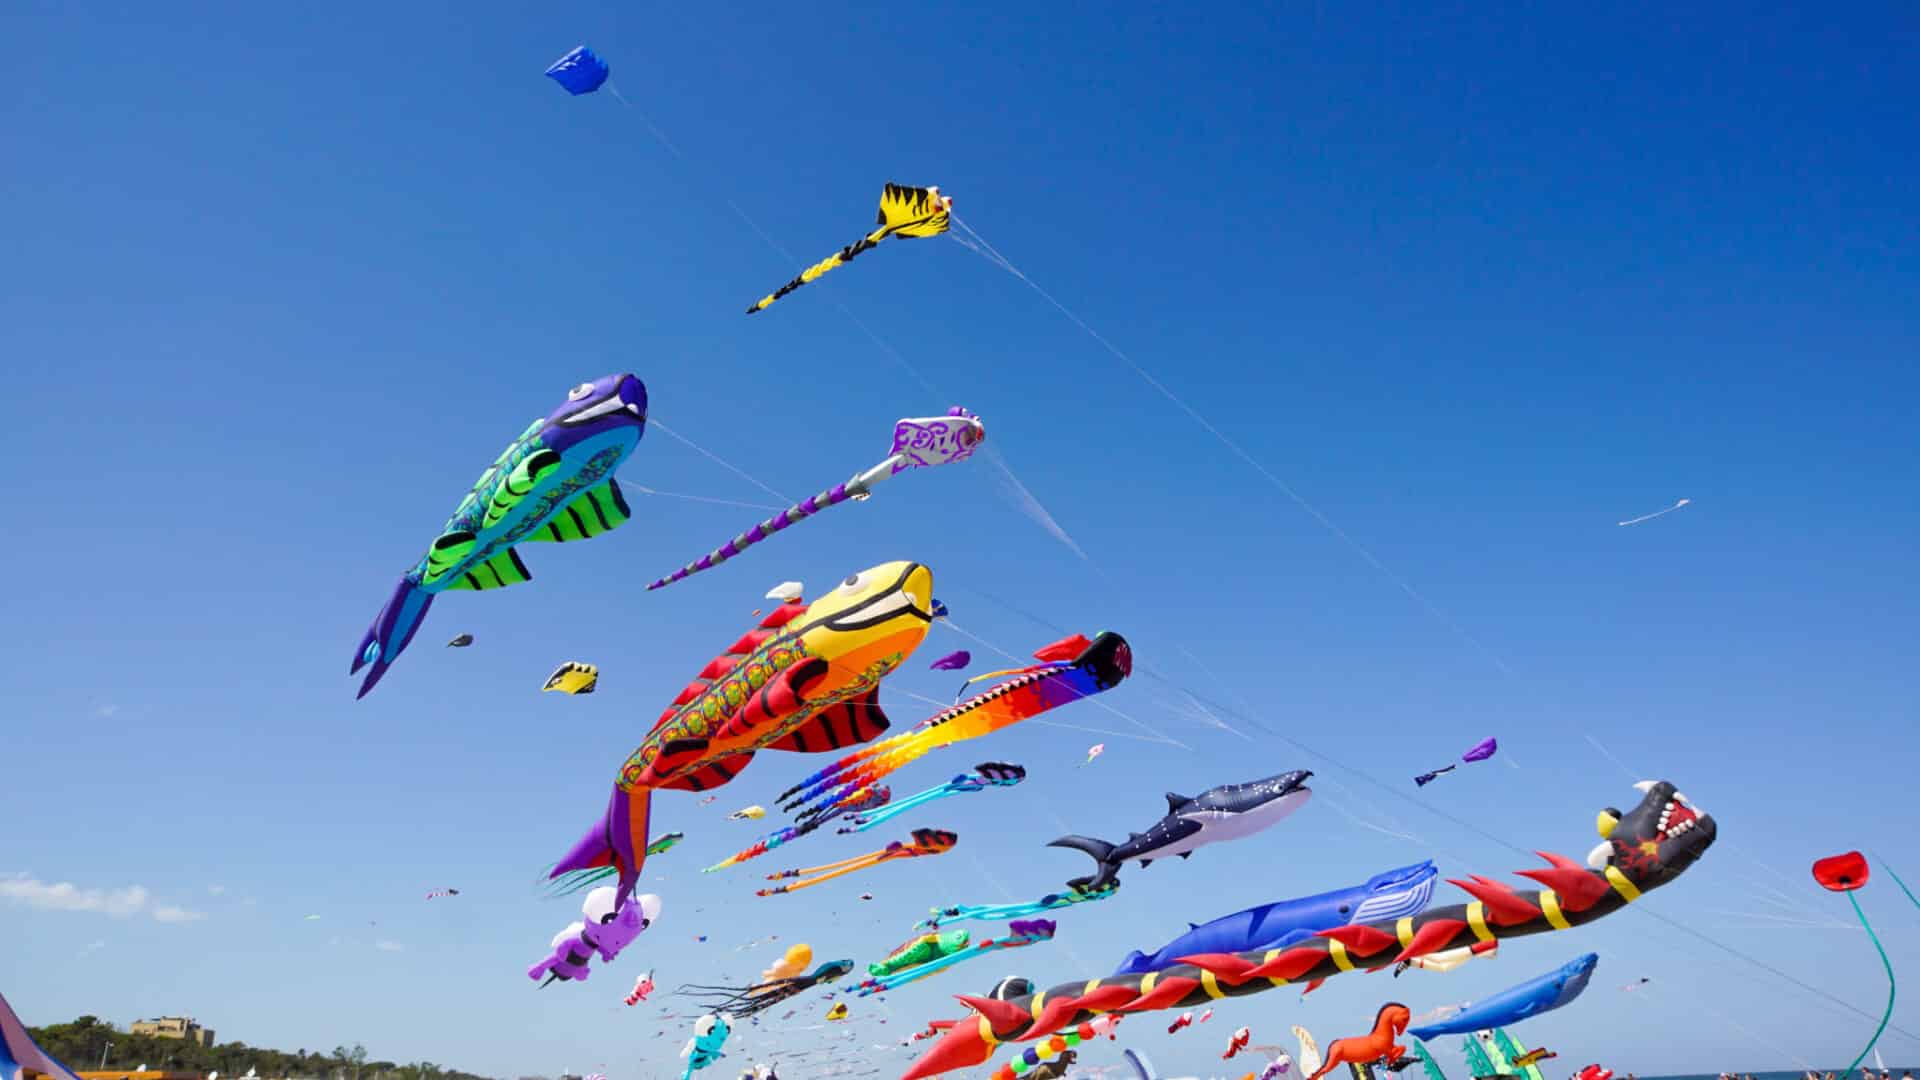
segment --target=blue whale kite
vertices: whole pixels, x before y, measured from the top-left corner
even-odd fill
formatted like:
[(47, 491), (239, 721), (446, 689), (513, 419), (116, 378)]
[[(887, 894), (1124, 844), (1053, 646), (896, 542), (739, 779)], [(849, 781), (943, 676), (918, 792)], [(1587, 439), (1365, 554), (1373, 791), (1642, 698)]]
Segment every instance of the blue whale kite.
[(1444, 1020), (1407, 1031), (1417, 1039), (1429, 1040), (1442, 1035), (1470, 1033), (1479, 1030), (1505, 1027), (1569, 1004), (1586, 989), (1598, 960), (1597, 954), (1588, 953), (1564, 964), (1559, 968), (1472, 1004)]
[(371, 667), (356, 696), (365, 697), (412, 639), (436, 594), (444, 590), (485, 590), (503, 587), (532, 579), (514, 547), (521, 540), (559, 542), (588, 539), (622, 525), (632, 515), (611, 474), (636, 448), (645, 428), (648, 399), (644, 384), (632, 374), (609, 375), (575, 387), (561, 406), (532, 424), (487, 468), (417, 564), (406, 572), (357, 648), (349, 674)]
[(1290, 947), (1320, 931), (1353, 924), (1395, 919), (1421, 913), (1431, 900), (1438, 872), (1431, 861), (1378, 873), (1362, 885), (1250, 908), (1197, 925), (1151, 954), (1132, 952), (1121, 964), (1115, 975), (1142, 974), (1173, 966), (1184, 957), (1213, 953), (1226, 953)]

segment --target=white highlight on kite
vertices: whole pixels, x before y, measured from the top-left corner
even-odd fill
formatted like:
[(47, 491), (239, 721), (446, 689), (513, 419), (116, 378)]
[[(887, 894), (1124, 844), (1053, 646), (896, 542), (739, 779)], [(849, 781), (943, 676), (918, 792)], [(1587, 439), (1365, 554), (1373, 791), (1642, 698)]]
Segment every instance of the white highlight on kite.
[(1660, 517), (1678, 510), (1690, 504), (1691, 498), (1681, 498), (1672, 506), (1657, 512), (1618, 522), (1617, 526), (1631, 526)]

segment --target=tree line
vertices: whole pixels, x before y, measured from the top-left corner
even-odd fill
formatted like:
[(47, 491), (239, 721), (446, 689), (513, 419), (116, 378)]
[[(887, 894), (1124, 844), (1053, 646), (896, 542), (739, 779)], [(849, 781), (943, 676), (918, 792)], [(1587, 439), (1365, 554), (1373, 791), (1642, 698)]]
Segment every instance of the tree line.
[(237, 1040), (204, 1047), (190, 1040), (132, 1035), (88, 1014), (71, 1022), (28, 1029), (42, 1049), (75, 1070), (131, 1070), (142, 1064), (154, 1071), (218, 1072), (223, 1080), (237, 1080), (251, 1069), (263, 1080), (294, 1078), (305, 1080), (483, 1080), (491, 1079), (424, 1061), (403, 1064), (382, 1060), (370, 1060), (364, 1045), (337, 1046), (330, 1051), (288, 1051), (251, 1047)]

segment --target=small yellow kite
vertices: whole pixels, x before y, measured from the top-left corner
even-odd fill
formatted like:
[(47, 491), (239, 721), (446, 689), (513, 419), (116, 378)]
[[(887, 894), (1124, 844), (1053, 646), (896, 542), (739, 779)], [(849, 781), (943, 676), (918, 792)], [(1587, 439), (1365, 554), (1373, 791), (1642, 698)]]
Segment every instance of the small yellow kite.
[(789, 282), (748, 308), (747, 314), (759, 312), (804, 285), (876, 246), (887, 237), (923, 238), (937, 236), (948, 232), (951, 226), (951, 198), (941, 195), (938, 186), (910, 187), (888, 182), (881, 197), (876, 222), (877, 228), (858, 241), (808, 268)]

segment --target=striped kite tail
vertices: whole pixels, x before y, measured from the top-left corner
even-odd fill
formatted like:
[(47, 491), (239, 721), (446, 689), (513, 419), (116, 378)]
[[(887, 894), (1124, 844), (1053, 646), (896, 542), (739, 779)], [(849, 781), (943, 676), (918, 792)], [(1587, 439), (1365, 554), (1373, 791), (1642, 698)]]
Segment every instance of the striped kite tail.
[(745, 312), (749, 315), (760, 312), (804, 285), (873, 248), (891, 231), (893, 227), (884, 227), (874, 231), (863, 238), (805, 269), (800, 274), (778, 289), (750, 306)]
[(848, 484), (844, 483), (811, 497), (761, 522), (705, 556), (648, 585), (649, 591), (659, 589), (724, 562), (751, 546), (823, 509), (844, 501), (858, 493), (848, 491)]

